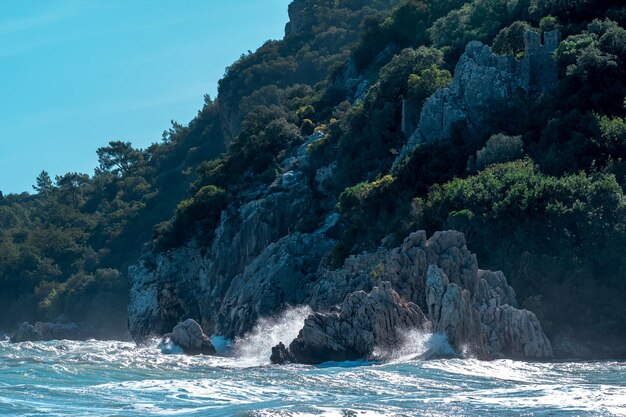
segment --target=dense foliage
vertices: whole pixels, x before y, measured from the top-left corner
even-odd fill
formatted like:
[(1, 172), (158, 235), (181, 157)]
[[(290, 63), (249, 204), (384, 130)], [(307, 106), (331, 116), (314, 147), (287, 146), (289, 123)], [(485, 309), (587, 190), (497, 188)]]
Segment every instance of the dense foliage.
[[(224, 150), (217, 104), (207, 98), (205, 106), (187, 128), (176, 123), (164, 134), (161, 142), (143, 150), (133, 148), (129, 142), (115, 141), (97, 150), (99, 166), (93, 175), (70, 173), (52, 179), (45, 170), (34, 180), (34, 194), (10, 195), (0, 198), (0, 302), (5, 307), (0, 319), (0, 326), (12, 327), (24, 320), (50, 320), (63, 319), (77, 322), (88, 328), (117, 335), (125, 329), (128, 292), (126, 268), (137, 260), (144, 243), (150, 239), (154, 225), (169, 218), (178, 201), (187, 195), (187, 186), (196, 179), (195, 170), (200, 162), (217, 156)], [(185, 210), (184, 218), (195, 208)]]

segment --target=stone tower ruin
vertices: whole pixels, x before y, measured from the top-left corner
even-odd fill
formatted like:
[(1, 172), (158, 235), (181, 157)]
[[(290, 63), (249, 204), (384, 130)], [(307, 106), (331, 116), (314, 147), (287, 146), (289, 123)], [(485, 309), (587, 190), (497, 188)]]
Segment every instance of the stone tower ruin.
[(552, 89), (558, 82), (558, 77), (557, 68), (553, 56), (561, 41), (561, 32), (557, 30), (543, 33), (543, 44), (541, 34), (529, 30), (525, 32), (524, 36), (525, 48), (525, 55), (521, 62), (522, 73), (526, 83), (528, 93), (532, 94), (543, 93)]

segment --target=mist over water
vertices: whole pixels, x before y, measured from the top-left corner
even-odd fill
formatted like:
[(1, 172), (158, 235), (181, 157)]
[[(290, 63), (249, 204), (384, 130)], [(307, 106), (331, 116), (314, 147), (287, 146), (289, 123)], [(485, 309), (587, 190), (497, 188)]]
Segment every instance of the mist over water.
[(232, 353), (244, 364), (248, 366), (256, 366), (270, 363), (271, 348), (277, 345), (281, 342), (288, 346), (295, 339), (302, 328), (305, 320), (313, 311), (307, 306), (298, 306), (286, 310), (282, 313), (274, 317), (260, 318), (250, 332), (242, 337), (235, 340), (232, 349)]
[(488, 362), (457, 358), (426, 361), (419, 359), (429, 352), (444, 356), (452, 351), (444, 335), (432, 335), (421, 332), (407, 332), (400, 348), (390, 352), (376, 352), (386, 361), (326, 364), (319, 366), (269, 366), (270, 348), (280, 341), (287, 344), (296, 336), (310, 310), (296, 307), (277, 317), (260, 320), (255, 329), (226, 348), (226, 341), (222, 339), (224, 356), (189, 356), (161, 353), (156, 340), (151, 346), (137, 347), (132, 343), (109, 341), (70, 342), (66, 341), (13, 344), (0, 341), (0, 416), (7, 416), (306, 416), (605, 416), (626, 416), (626, 362), (576, 362), (538, 363), (501, 360)]

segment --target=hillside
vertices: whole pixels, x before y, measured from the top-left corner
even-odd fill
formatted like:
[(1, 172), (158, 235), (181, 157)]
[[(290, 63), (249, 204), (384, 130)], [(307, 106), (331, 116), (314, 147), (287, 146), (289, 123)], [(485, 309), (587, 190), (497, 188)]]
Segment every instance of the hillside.
[(183, 318), (195, 318), (207, 333), (235, 337), (250, 329), (256, 317), (273, 314), (290, 304), (306, 303), (322, 310), (340, 302), (354, 290), (370, 291), (379, 281), (392, 281), (397, 292), (427, 312), (426, 294), (402, 273), (390, 271), (382, 260), (409, 251), (408, 243), (441, 260), (450, 254), (432, 249), (414, 232), (455, 229), (466, 236), (450, 245), (464, 255), (437, 261), (451, 280), (472, 293), (474, 307), (484, 303), (462, 273), (464, 267), (486, 277), (467, 250), (474, 251), (480, 267), (502, 271), (515, 291), (506, 301), (535, 312), (558, 356), (626, 356), (625, 265), (622, 254), (626, 248), (626, 162), (626, 7), (619, 1), (494, 0), (440, 1), (294, 0), (284, 40), (269, 42), (231, 65), (220, 82), (217, 100), (209, 100), (188, 127), (175, 124), (159, 143), (143, 151), (118, 141), (98, 150), (100, 165), (93, 176), (71, 173), (52, 180), (44, 173), (37, 179), (35, 195), (8, 195), (0, 201), (0, 299), (7, 307), (0, 326), (11, 328), (25, 320), (55, 320), (61, 315), (84, 326), (118, 332), (125, 327), (130, 286), (130, 330), (135, 338), (167, 333)]

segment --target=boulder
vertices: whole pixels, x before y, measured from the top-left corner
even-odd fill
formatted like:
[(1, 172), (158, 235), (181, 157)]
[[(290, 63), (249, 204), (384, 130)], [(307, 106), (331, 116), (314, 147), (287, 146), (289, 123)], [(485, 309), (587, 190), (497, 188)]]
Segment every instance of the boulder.
[[(315, 364), (330, 361), (354, 360), (371, 357), (375, 348), (392, 349), (398, 346), (402, 341), (402, 331), (414, 329), (429, 328), (430, 323), (417, 305), (403, 300), (392, 288), (390, 282), (382, 282), (380, 287), (375, 287), (369, 294), (363, 291), (352, 292), (342, 304), (338, 312), (316, 313), (308, 317), (303, 328), (296, 339), (290, 344), (288, 352), (296, 363)], [(286, 354), (278, 345), (274, 359), (282, 359)]]
[(208, 337), (204, 333), (200, 325), (194, 319), (188, 319), (175, 326), (171, 334), (166, 335), (165, 338), (169, 338), (171, 342), (180, 347), (184, 353), (192, 355), (202, 354), (207, 355), (213, 355), (217, 352), (215, 348)]

